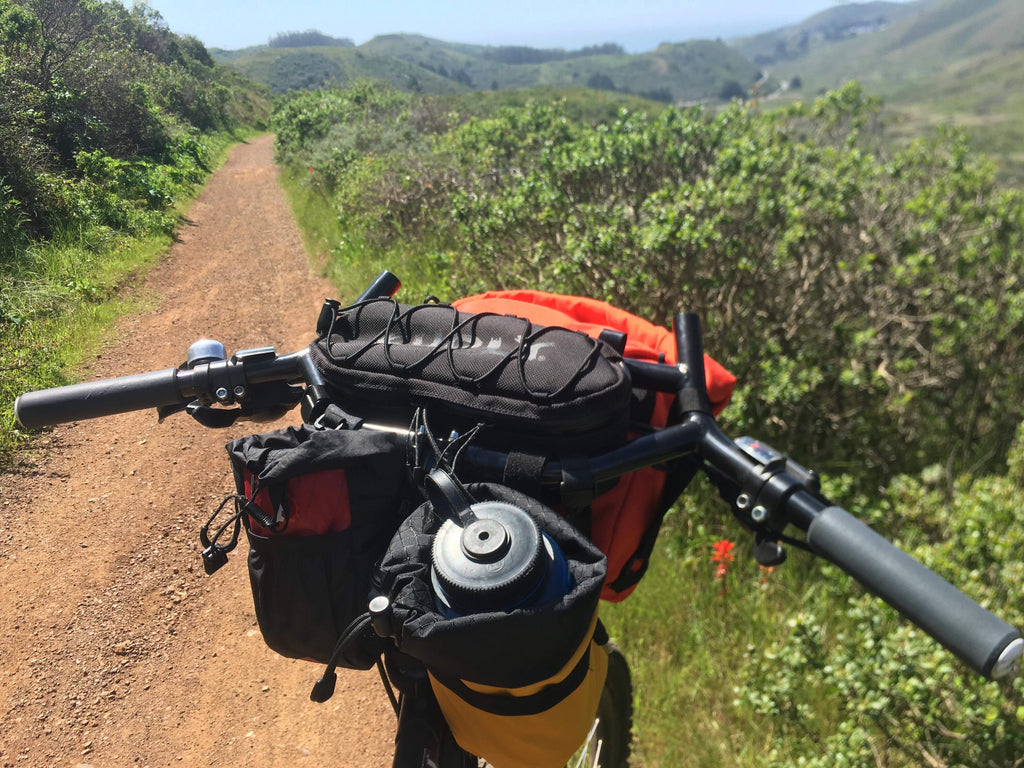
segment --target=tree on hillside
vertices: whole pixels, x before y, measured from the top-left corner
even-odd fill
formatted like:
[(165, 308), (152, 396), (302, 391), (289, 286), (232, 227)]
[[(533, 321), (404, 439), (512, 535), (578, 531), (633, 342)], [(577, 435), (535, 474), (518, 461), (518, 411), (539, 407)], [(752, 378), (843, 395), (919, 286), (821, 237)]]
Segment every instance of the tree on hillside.
[[(204, 131), (226, 126), (230, 90), (219, 81), (221, 73), (200, 41), (173, 34), (156, 12), (142, 5), (130, 9), (119, 3), (89, 0), (0, 0), (0, 186), (5, 188), (0, 209), (17, 212), (18, 228), (34, 236), (47, 234), (54, 224), (66, 225), (73, 216), (90, 214), (84, 206), (73, 206), (68, 188), (54, 181), (58, 177), (81, 178), (81, 157), (98, 153), (119, 162), (148, 158), (165, 160), (181, 131), (193, 128)], [(4, 237), (11, 227), (1, 226), (0, 237)]]
[(638, 95), (651, 100), (666, 103), (671, 103), (674, 98), (670, 89), (666, 87), (662, 87), (642, 92)]
[(452, 73), (451, 78), (457, 82), (469, 88), (475, 87), (471, 77), (464, 68), (461, 68)]
[(605, 90), (614, 91), (616, 88), (614, 81), (607, 75), (600, 73), (595, 73), (589, 77), (586, 83), (588, 87), (600, 90)]
[(598, 45), (586, 46), (578, 50), (568, 51), (561, 49), (539, 49), (526, 46), (501, 46), (486, 49), (483, 55), (486, 59), (510, 65), (537, 64), (593, 56), (625, 54), (625, 50), (618, 44), (610, 42)]
[(743, 99), (747, 94), (746, 90), (737, 80), (730, 80), (724, 83), (719, 93), (721, 100), (730, 101), (734, 99)]
[(348, 38), (336, 38), (323, 33), (318, 30), (312, 29), (301, 32), (297, 31), (284, 32), (268, 39), (268, 47), (275, 48), (316, 47), (321, 46), (354, 47), (354, 42)]

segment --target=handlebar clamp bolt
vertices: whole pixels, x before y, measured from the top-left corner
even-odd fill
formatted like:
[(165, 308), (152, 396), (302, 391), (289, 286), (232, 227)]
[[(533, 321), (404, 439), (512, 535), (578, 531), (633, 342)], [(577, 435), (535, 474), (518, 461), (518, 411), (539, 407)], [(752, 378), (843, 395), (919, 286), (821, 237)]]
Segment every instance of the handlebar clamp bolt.
[(227, 388), (222, 387), (215, 390), (215, 396), (218, 400), (223, 402), (227, 400), (229, 394)]
[(233, 392), (236, 398), (240, 398), (244, 397), (246, 393), (245, 386), (239, 385), (234, 387)]
[(761, 523), (767, 519), (768, 515), (768, 511), (763, 505), (756, 505), (751, 511), (751, 517), (754, 522)]
[(750, 506), (751, 500), (750, 496), (746, 493), (742, 493), (737, 496), (735, 503), (737, 508), (741, 510), (746, 510)]

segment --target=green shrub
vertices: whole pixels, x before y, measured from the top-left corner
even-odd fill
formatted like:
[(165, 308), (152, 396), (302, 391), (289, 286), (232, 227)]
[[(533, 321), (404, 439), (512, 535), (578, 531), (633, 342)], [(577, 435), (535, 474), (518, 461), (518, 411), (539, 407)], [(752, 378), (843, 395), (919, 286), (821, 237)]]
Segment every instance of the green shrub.
[[(489, 288), (528, 287), (598, 296), (664, 323), (680, 308), (705, 318), (707, 350), (740, 376), (740, 385), (726, 414), (728, 431), (763, 436), (811, 467), (835, 474), (828, 492), (834, 498), (1016, 625), (1024, 623), (1016, 595), (1024, 582), (1019, 559), (1024, 523), (1018, 508), (1024, 469), (1024, 367), (1024, 197), (995, 186), (990, 164), (967, 153), (965, 136), (948, 130), (900, 149), (886, 148), (874, 100), (854, 84), (816, 101), (767, 114), (735, 105), (715, 115), (701, 110), (622, 111), (602, 124), (572, 118), (564, 104), (528, 104), (480, 111), (471, 118), (410, 97), (390, 112), (365, 92), (299, 96), (279, 111), (278, 152), (337, 227), (333, 259), (383, 266), (412, 262), (421, 268), (405, 295), (429, 290), (445, 298)], [(744, 544), (728, 591), (712, 583), (708, 547), (728, 532), (715, 508), (689, 491), (686, 506), (668, 516), (652, 571), (633, 597), (606, 613), (635, 666), (641, 758), (650, 765), (1012, 765), (1024, 751), (1024, 683), (1000, 687), (980, 680), (833, 567), (797, 556), (764, 583), (752, 566), (740, 572)], [(427, 104), (435, 118), (405, 135)]]
[[(766, 765), (954, 765), (1015, 766), (1024, 750), (1024, 679), (1001, 684), (981, 680), (936, 643), (871, 596), (859, 596), (852, 580), (833, 567), (826, 567), (817, 593), (771, 642), (750, 648), (736, 705), (771, 717), (775, 733), (772, 758)], [(1024, 610), (1016, 597), (1024, 580), (1024, 566), (1018, 556), (1024, 546), (1024, 518), (1019, 509), (1024, 486), (1024, 424), (1009, 454), (1010, 472), (996, 476), (960, 476), (951, 490), (936, 482), (942, 470), (925, 472), (924, 479), (905, 476), (894, 479), (877, 509), (860, 511), (911, 553), (1013, 625), (1024, 626)]]
[(22, 239), (22, 227), (25, 221), (25, 215), (21, 203), (14, 198), (12, 188), (0, 183), (0, 259), (6, 260), (12, 258), (14, 253)]
[[(128, 10), (121, 3), (90, 0), (0, 0), (0, 115), (0, 178), (21, 206), (26, 237), (47, 237), (67, 226), (67, 209), (48, 187), (45, 177), (50, 174), (77, 181), (79, 153), (99, 153), (123, 161), (172, 162), (176, 148), (191, 131), (213, 132), (256, 121), (258, 110), (266, 108), (265, 95), (245, 95), (254, 90), (235, 74), (217, 66), (198, 40), (173, 35), (157, 14), (143, 5)], [(78, 189), (87, 196), (93, 191), (85, 184)], [(102, 203), (99, 209), (110, 209), (114, 203)]]
[(21, 390), (63, 383), (63, 364), (76, 358), (67, 348), (74, 330), (68, 316), (78, 311), (82, 326), (107, 313), (102, 304), (116, 292), (117, 282), (151, 255), (152, 244), (171, 232), (180, 219), (172, 207), (205, 179), (210, 169), (208, 141), (223, 142), (227, 131), (243, 130), (266, 117), (266, 92), (244, 82), (239, 76), (217, 66), (198, 40), (176, 36), (144, 4), (128, 10), (122, 3), (93, 0), (0, 0), (0, 215), (0, 359), (4, 374), (0, 396), (0, 453), (9, 449), (14, 433), (10, 404)]
[(79, 152), (75, 159), (86, 188), (84, 193), (89, 201), (89, 217), (92, 222), (126, 232), (163, 231), (169, 232), (177, 222), (170, 209), (178, 195), (203, 179), (202, 168), (196, 156), (186, 149), (171, 153), (178, 162), (171, 164), (163, 164), (146, 161), (126, 161), (111, 157), (99, 150), (92, 152)]
[(337, 210), (353, 238), (382, 249), (417, 249), (430, 259), (445, 253), (450, 296), (488, 288), (525, 286), (597, 296), (663, 323), (681, 308), (705, 318), (708, 348), (742, 377), (730, 418), (742, 430), (757, 430), (798, 456), (814, 457), (824, 469), (843, 469), (856, 462), (869, 472), (915, 471), (941, 460), (960, 468), (981, 461), (998, 468), (1021, 416), (1020, 383), (1024, 377), (1024, 195), (996, 188), (991, 166), (968, 155), (965, 135), (947, 130), (892, 154), (881, 150), (874, 132), (878, 104), (853, 85), (816, 101), (767, 115), (736, 105), (714, 116), (700, 110), (622, 113), (616, 121), (591, 127), (568, 119), (558, 104), (501, 109), (490, 118), (449, 119), (449, 132), (409, 131), (416, 100), (371, 88), (296, 99), (280, 111), (279, 154), (285, 162), (310, 164), (311, 182)]

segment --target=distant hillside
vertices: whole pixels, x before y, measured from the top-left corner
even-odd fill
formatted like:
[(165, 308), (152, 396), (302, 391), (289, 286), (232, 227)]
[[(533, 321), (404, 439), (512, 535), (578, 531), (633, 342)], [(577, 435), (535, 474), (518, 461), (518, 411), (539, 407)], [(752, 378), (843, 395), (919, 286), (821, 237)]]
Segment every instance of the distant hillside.
[[(908, 4), (904, 9), (914, 11), (873, 32), (815, 47), (802, 56), (773, 62), (772, 71), (784, 75), (799, 73), (805, 85), (817, 90), (834, 87), (849, 79), (859, 79), (886, 96), (899, 94), (909, 85), (912, 91), (922, 87), (941, 90), (953, 87), (967, 75), (965, 71), (994, 66), (1000, 69), (1024, 49), (1024, 4), (1019, 0), (927, 0)], [(836, 10), (869, 6), (845, 6)]]
[(885, 29), (895, 22), (918, 13), (934, 0), (919, 0), (912, 3), (880, 2), (852, 3), (839, 6), (814, 15), (800, 23), (752, 36), (733, 39), (728, 42), (754, 63), (762, 66), (804, 57), (813, 51), (831, 43), (855, 38)]
[(828, 40), (818, 36), (802, 56), (779, 58), (762, 65), (781, 81), (799, 79), (804, 94), (812, 96), (855, 79), (883, 98), (900, 121), (899, 130), (914, 136), (940, 123), (955, 123), (970, 129), (974, 147), (995, 156), (1005, 181), (1024, 185), (1024, 2), (1020, 0), (922, 0), (893, 8), (891, 2), (842, 6), (818, 15), (799, 25), (752, 38), (732, 42), (738, 50), (754, 56), (773, 40), (796, 40), (808, 27), (832, 20), (864, 21), (877, 13), (899, 12), (878, 29)]
[(719, 41), (697, 41), (664, 45), (648, 53), (629, 55), (613, 43), (572, 51), (511, 46), (486, 46), (452, 43), (416, 35), (381, 35), (357, 47), (324, 46), (296, 48), (258, 46), (238, 51), (211, 50), (214, 57), (278, 92), (342, 84), (362, 76), (386, 80), (403, 89), (435, 94), (541, 86), (564, 87), (588, 87), (635, 94), (667, 102), (712, 100), (731, 87), (742, 92), (760, 79), (760, 69), (735, 49)]
[(267, 41), (270, 48), (287, 48), (321, 46), (331, 46), (354, 47), (354, 42), (348, 38), (336, 38), (322, 33), (314, 29), (302, 32), (292, 31), (279, 34)]
[(300, 48), (272, 48), (265, 46), (257, 46), (238, 51), (210, 50), (214, 58), (229, 65), (250, 79), (269, 85), (274, 92), (281, 93), (292, 90), (311, 89), (341, 85), (360, 78), (371, 78), (387, 81), (404, 90), (441, 94), (459, 93), (469, 89), (453, 80), (436, 74), (408, 61), (392, 56), (364, 52), (361, 48), (332, 46)]

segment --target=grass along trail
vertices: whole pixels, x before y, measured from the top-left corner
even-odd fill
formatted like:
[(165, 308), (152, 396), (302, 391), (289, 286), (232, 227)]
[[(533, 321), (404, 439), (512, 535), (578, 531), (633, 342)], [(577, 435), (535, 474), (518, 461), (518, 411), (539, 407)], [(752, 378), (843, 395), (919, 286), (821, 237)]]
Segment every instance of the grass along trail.
[[(182, 413), (159, 425), (152, 410), (62, 426), (43, 435), (0, 474), (0, 693), (0, 766), (352, 766), (378, 766), (390, 762), (394, 718), (375, 672), (339, 672), (338, 691), (326, 705), (311, 704), (307, 693), (320, 672), (317, 665), (280, 658), (264, 646), (255, 621), (245, 564), (244, 541), (225, 568), (210, 578), (201, 569), (197, 530), (233, 486), (223, 443), (247, 432), (298, 423), (297, 409), (274, 425), (239, 424), (226, 431), (205, 430)], [(299, 235), (281, 191), (272, 157), (273, 136), (264, 136), (235, 148), (195, 203), (166, 259), (140, 285), (154, 310), (122, 320), (90, 371), (97, 378), (168, 368), (181, 362), (190, 343), (203, 336), (221, 340), (229, 351), (272, 344), (280, 351), (298, 350), (311, 340), (320, 303), (333, 289), (309, 271)]]

